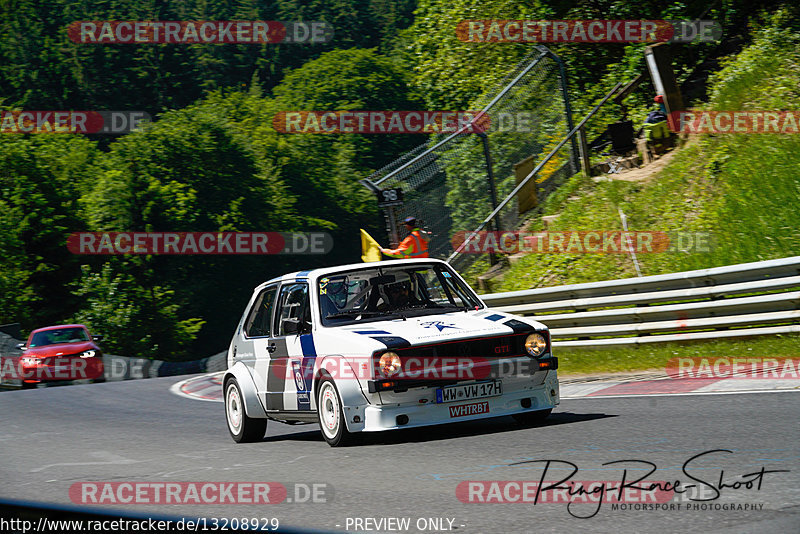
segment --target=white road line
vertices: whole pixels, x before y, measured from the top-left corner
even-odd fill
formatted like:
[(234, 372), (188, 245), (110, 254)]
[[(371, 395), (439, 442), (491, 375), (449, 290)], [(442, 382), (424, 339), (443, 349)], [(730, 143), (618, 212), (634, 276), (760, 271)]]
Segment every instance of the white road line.
[(703, 392), (669, 393), (622, 394), (617, 395), (569, 397), (561, 396), (561, 400), (597, 400), (617, 398), (632, 398), (655, 397), (688, 396), (728, 395), (745, 394), (759, 394), (796, 392), (800, 392), (800, 389), (785, 389), (783, 390), (753, 390), (731, 391)]

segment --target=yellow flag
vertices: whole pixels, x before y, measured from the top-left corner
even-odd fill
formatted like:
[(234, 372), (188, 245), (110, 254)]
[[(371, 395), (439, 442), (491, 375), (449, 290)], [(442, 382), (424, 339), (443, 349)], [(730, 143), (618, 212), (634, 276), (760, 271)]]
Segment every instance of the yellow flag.
[(381, 261), (380, 245), (364, 230), (360, 228), (362, 251), (362, 261), (367, 262), (372, 262)]

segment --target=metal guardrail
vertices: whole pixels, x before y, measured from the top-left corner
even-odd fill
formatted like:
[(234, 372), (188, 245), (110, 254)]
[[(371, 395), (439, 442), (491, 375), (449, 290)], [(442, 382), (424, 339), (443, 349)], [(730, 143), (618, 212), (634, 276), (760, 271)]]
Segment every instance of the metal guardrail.
[(549, 326), (556, 347), (583, 347), (613, 345), (630, 345), (669, 341), (693, 340), (800, 332), (800, 291), (786, 291), (800, 288), (800, 256), (788, 258), (646, 277), (596, 282), (484, 295), (482, 299), (488, 305), (501, 311), (529, 316)]

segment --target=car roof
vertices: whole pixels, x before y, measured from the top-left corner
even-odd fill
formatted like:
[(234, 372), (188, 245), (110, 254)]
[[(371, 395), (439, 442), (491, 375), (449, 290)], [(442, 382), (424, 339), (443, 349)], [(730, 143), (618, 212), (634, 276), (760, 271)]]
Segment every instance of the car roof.
[(273, 278), (259, 285), (255, 290), (259, 290), (267, 285), (281, 281), (304, 280), (309, 280), (313, 281), (320, 277), (343, 271), (363, 268), (376, 267), (390, 267), (400, 265), (407, 265), (416, 263), (427, 264), (434, 263), (447, 264), (444, 261), (432, 258), (419, 258), (417, 259), (412, 259), (394, 260), (377, 262), (373, 265), (363, 262), (315, 269), (304, 271), (298, 271)]
[(31, 333), (35, 333), (45, 331), (56, 330), (66, 328), (75, 328), (77, 327), (82, 328), (88, 331), (88, 329), (85, 325), (79, 324), (65, 324), (61, 325), (58, 325), (39, 328), (32, 331)]

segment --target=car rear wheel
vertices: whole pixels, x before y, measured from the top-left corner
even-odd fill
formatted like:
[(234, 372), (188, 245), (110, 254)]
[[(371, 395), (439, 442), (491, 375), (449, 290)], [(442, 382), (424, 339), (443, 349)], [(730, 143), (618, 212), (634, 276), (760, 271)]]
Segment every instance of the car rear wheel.
[(338, 391), (333, 381), (330, 377), (324, 377), (319, 388), (317, 399), (317, 408), (322, 435), (328, 444), (333, 447), (350, 445), (354, 440), (353, 434), (348, 431), (344, 419), (342, 404)]
[(519, 423), (525, 425), (530, 425), (539, 424), (545, 421), (551, 413), (553, 409), (546, 409), (548, 410), (543, 410), (519, 413), (511, 416)]
[(268, 420), (248, 417), (245, 411), (243, 396), (241, 389), (235, 378), (231, 378), (225, 384), (224, 397), (226, 417), (229, 431), (235, 442), (240, 443), (260, 441), (265, 436)]

